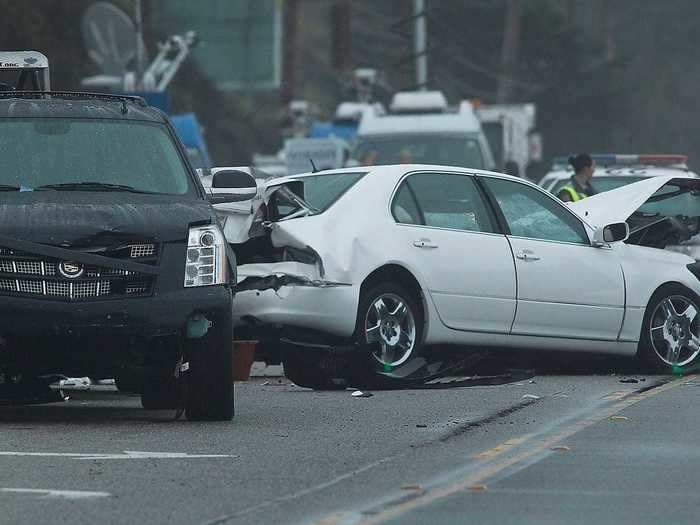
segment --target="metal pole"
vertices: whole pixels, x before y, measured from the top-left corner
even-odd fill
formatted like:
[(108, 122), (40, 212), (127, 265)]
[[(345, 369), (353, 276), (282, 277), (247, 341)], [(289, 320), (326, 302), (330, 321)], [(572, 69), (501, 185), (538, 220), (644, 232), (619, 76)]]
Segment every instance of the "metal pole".
[(427, 58), (427, 39), (425, 9), (425, 0), (414, 0), (414, 17), (415, 21), (414, 36), (414, 44), (416, 83), (418, 88), (423, 90), (427, 88), (428, 67)]
[(143, 37), (142, 0), (134, 0), (136, 39), (136, 84), (139, 89), (143, 88), (144, 60)]

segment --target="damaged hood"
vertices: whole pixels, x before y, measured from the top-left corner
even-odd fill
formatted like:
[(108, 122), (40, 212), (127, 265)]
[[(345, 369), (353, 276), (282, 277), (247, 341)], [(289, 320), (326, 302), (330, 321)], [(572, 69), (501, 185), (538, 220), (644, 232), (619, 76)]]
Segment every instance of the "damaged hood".
[(187, 196), (157, 195), (116, 192), (46, 191), (29, 192), (0, 192), (0, 235), (19, 240), (64, 247), (83, 247), (100, 246), (107, 247), (137, 240), (156, 242), (168, 242), (186, 239), (190, 223), (210, 223), (214, 218), (208, 202)]
[(684, 177), (662, 176), (655, 177), (592, 196), (576, 202), (568, 204), (570, 208), (592, 226), (597, 227), (603, 227), (609, 224), (626, 221), (660, 189), (669, 182), (678, 182), (684, 185), (692, 185), (700, 189), (700, 179), (693, 177)]

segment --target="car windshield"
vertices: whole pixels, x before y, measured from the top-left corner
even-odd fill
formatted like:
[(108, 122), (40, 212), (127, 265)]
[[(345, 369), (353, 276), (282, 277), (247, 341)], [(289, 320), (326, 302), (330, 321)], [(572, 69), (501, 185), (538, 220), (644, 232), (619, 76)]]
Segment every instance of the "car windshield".
[(186, 194), (190, 188), (189, 176), (173, 141), (164, 125), (152, 122), (106, 119), (39, 118), (0, 118), (0, 163), (3, 167), (0, 177), (0, 184), (30, 190), (50, 186), (55, 190), (78, 191), (131, 191), (166, 194)]
[(410, 135), (376, 136), (361, 138), (355, 152), (355, 158), (362, 163), (378, 165), (383, 164), (410, 163), (468, 167), (478, 169), (485, 169), (485, 163), (478, 139), (464, 135), (412, 134)]
[[(604, 176), (596, 177), (594, 176), (591, 182), (591, 184), (596, 193), (602, 193), (646, 179), (648, 177), (632, 176)], [(566, 178), (555, 183), (549, 191), (555, 195), (565, 186), (570, 182), (571, 178)]]
[(346, 192), (364, 176), (365, 172), (354, 172), (350, 173), (312, 175), (299, 178), (286, 183), (270, 199), (277, 219), (291, 218), (322, 213), (329, 208)]

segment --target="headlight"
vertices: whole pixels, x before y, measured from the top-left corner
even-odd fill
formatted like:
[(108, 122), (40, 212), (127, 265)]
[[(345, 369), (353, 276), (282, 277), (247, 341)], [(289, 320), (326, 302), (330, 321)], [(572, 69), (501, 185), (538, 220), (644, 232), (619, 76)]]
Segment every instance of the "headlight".
[(227, 265), (225, 244), (226, 240), (218, 226), (214, 225), (199, 227), (192, 227), (189, 231), (187, 251), (186, 256), (184, 286), (189, 287), (216, 285), (227, 282)]

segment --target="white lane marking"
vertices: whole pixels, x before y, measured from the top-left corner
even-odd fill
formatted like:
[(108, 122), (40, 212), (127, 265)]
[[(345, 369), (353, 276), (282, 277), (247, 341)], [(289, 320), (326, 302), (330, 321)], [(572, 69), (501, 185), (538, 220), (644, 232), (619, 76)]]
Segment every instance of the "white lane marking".
[(65, 457), (75, 459), (89, 460), (118, 459), (191, 459), (214, 458), (238, 458), (238, 455), (215, 454), (192, 454), (176, 452), (156, 452), (134, 451), (125, 451), (122, 453), (75, 453), (41, 452), (4, 451), (0, 451), (0, 456), (23, 457)]
[(45, 498), (51, 498), (72, 499), (70, 500), (97, 498), (108, 497), (112, 495), (107, 492), (81, 491), (71, 490), (38, 489), (20, 488), (0, 488), (0, 493), (12, 493), (36, 495)]

